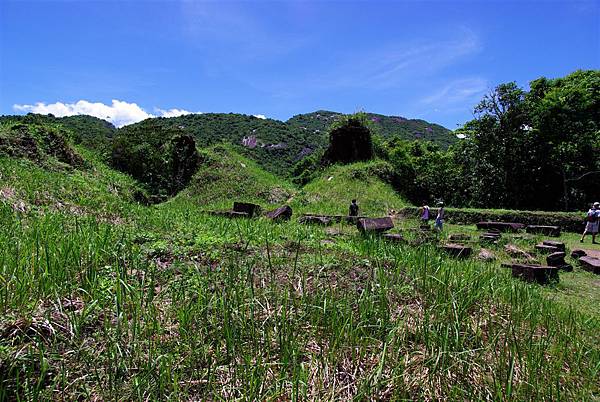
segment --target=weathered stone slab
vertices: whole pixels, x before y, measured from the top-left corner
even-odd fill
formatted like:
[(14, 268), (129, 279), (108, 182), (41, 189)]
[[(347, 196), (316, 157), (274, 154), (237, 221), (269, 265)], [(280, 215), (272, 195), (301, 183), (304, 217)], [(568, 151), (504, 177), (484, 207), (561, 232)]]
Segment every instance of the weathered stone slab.
[(542, 234), (553, 237), (560, 237), (561, 233), (561, 227), (559, 226), (536, 225), (535, 225), (528, 225), (526, 228), (526, 233), (531, 233)]
[(389, 217), (384, 217), (380, 218), (364, 218), (358, 219), (357, 224), (358, 230), (364, 233), (369, 232), (381, 233), (391, 229), (394, 227), (393, 220)]
[(498, 230), (502, 232), (516, 232), (526, 227), (525, 225), (520, 223), (502, 222), (480, 222), (476, 224), (477, 228), (481, 230), (483, 229), (487, 230), (490, 229), (494, 229)]
[(600, 259), (588, 256), (581, 256), (578, 261), (581, 266), (581, 268), (587, 271), (591, 272), (595, 274), (600, 274)]
[(288, 221), (292, 218), (293, 211), (291, 207), (287, 205), (285, 205), (273, 210), (266, 213), (266, 217), (272, 220), (277, 221)]
[(543, 245), (555, 247), (561, 251), (565, 252), (565, 244), (562, 242), (555, 241), (549, 240), (544, 240), (542, 243)]
[(565, 262), (564, 257), (565, 259), (566, 253), (564, 252), (554, 252), (556, 253), (549, 254), (546, 258), (547, 265), (550, 266), (556, 267), (560, 269), (569, 272), (573, 271), (573, 267)]
[(261, 208), (259, 205), (251, 203), (243, 202), (234, 202), (233, 208), (233, 212), (237, 212), (246, 213), (250, 218), (258, 216), (261, 214)]
[(584, 250), (578, 249), (574, 249), (573, 251), (572, 249), (571, 256), (573, 258), (578, 259), (587, 255), (586, 251)]
[(501, 266), (511, 268), (512, 272), (512, 276), (530, 282), (545, 284), (552, 282), (558, 282), (559, 278), (559, 273), (558, 275), (559, 268), (555, 267), (535, 265), (512, 263), (505, 263)]
[(472, 248), (470, 247), (465, 246), (457, 244), (447, 244), (440, 247), (445, 251), (451, 256), (457, 258), (468, 258), (472, 253)]
[(326, 226), (330, 225), (333, 221), (329, 218), (324, 216), (317, 216), (310, 215), (306, 216), (303, 216), (299, 218), (299, 223), (304, 224), (313, 224)]
[(468, 241), (472, 238), (467, 234), (459, 233), (454, 233), (449, 235), (449, 240), (454, 241)]
[(535, 246), (535, 248), (538, 252), (539, 251), (543, 253), (553, 253), (563, 251), (558, 248), (558, 247), (542, 244), (539, 244)]
[(391, 233), (387, 233), (383, 235), (383, 238), (389, 241), (399, 243), (404, 243), (405, 241), (404, 237), (400, 234), (395, 233), (389, 234)]

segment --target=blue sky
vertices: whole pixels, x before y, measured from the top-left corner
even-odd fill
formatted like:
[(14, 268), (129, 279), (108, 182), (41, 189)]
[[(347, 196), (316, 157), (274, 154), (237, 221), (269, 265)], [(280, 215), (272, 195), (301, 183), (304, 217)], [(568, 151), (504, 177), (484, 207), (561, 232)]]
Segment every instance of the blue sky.
[(453, 129), (471, 118), (471, 110), (485, 92), (502, 82), (514, 81), (523, 86), (537, 77), (561, 77), (577, 69), (600, 69), (600, 1), (386, 1), (301, 1), (189, 2), (167, 1), (0, 1), (0, 6), (0, 114), (51, 112), (58, 115), (81, 113), (95, 114), (121, 125), (152, 115), (174, 115), (187, 112), (240, 112), (284, 120), (294, 115), (324, 109), (350, 113), (358, 110), (425, 119)]

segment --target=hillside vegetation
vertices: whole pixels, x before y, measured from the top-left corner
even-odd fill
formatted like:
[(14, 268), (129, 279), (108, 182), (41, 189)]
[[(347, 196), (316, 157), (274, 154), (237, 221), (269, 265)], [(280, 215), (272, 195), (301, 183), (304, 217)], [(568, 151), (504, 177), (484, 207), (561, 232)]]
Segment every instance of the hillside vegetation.
[(272, 205), (285, 203), (296, 191), (292, 185), (271, 173), (264, 170), (254, 161), (237, 153), (231, 146), (217, 145), (203, 150), (200, 154), (200, 163), (199, 168), (186, 189), (177, 195), (173, 202), (179, 202), (183, 200), (188, 200), (203, 208), (212, 207), (231, 208), (233, 200), (258, 203), (264, 205)]
[(7, 206), (19, 212), (39, 211), (64, 211), (80, 215), (91, 213), (109, 218), (121, 216), (126, 209), (126, 204), (145, 199), (145, 193), (137, 183), (129, 177), (106, 166), (98, 155), (82, 147), (73, 146), (68, 138), (70, 133), (58, 126), (34, 123), (5, 122), (0, 123), (0, 201)]
[(361, 208), (361, 214), (376, 216), (385, 215), (406, 205), (406, 201), (397, 193), (389, 183), (391, 172), (391, 166), (385, 162), (375, 161), (371, 162), (362, 162), (346, 165), (336, 165), (327, 169), (318, 177), (303, 187), (297, 204), (301, 209), (314, 213), (347, 214), (350, 201), (356, 198)]

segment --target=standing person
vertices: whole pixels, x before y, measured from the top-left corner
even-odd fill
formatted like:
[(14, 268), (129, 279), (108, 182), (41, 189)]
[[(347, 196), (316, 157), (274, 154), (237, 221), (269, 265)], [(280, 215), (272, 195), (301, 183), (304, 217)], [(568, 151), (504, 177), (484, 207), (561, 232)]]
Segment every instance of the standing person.
[(356, 199), (353, 199), (349, 207), (349, 216), (358, 216), (359, 212), (359, 207), (357, 203)]
[(430, 213), (430, 209), (426, 201), (423, 201), (423, 205), (419, 210), (421, 222), (421, 225), (429, 225)]
[(581, 238), (579, 242), (583, 243), (584, 239), (587, 234), (592, 234), (592, 244), (598, 244), (595, 240), (599, 230), (600, 220), (600, 202), (595, 202), (592, 206), (588, 211), (586, 215), (586, 226)]
[(443, 202), (439, 202), (438, 204), (439, 208), (437, 214), (434, 227), (441, 232), (443, 229), (443, 224), (445, 212), (444, 208), (444, 204)]

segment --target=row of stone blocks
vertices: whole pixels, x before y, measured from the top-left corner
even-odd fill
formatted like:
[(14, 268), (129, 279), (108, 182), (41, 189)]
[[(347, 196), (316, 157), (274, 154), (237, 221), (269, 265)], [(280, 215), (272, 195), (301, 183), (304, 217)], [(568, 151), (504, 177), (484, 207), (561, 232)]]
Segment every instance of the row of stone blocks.
[(488, 230), (493, 229), (502, 232), (516, 232), (520, 230), (525, 229), (527, 233), (533, 233), (542, 234), (553, 237), (559, 237), (561, 233), (561, 229), (560, 226), (538, 225), (525, 225), (520, 223), (506, 222), (495, 222), (488, 221), (484, 222), (480, 222), (476, 224), (477, 228), (481, 230)]

